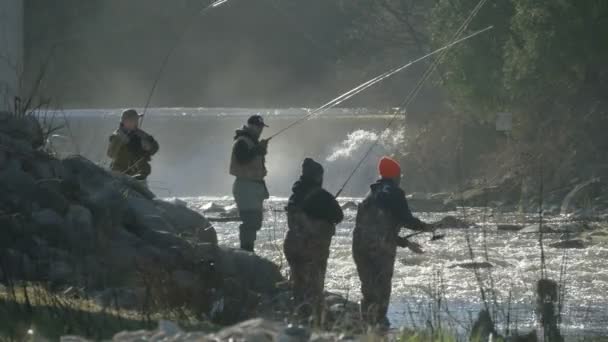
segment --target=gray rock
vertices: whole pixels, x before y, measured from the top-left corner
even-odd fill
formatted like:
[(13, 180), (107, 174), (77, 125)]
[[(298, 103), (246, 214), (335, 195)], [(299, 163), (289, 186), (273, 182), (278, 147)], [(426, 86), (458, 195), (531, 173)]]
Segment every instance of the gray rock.
[(175, 229), (168, 220), (166, 220), (161, 211), (155, 204), (154, 202), (142, 197), (136, 196), (127, 196), (127, 206), (134, 220), (133, 224), (141, 229), (145, 228), (150, 230), (163, 231), (168, 231), (173, 232)]
[(460, 263), (454, 264), (449, 266), (449, 268), (455, 268), (476, 269), (489, 269), (495, 267), (489, 262), (462, 262), (464, 263)]
[(311, 336), (311, 331), (307, 328), (303, 326), (295, 325), (292, 324), (281, 330), (276, 341), (281, 342), (308, 342)]
[(95, 245), (95, 233), (92, 213), (91, 213), (89, 209), (79, 205), (70, 205), (67, 212), (65, 219), (69, 233), (68, 237), (72, 243), (73, 246), (79, 246), (82, 248), (87, 249)]
[(172, 279), (175, 286), (176, 286), (178, 291), (193, 290), (200, 286), (197, 275), (192, 272), (184, 270), (176, 270), (172, 272)]
[(225, 329), (209, 337), (222, 341), (235, 341), (258, 342), (277, 342), (281, 330), (281, 326), (273, 322), (260, 319), (255, 319), (246, 321)]
[(196, 234), (200, 242), (217, 243), (217, 235), (212, 225), (204, 216), (197, 212), (186, 207), (185, 205), (175, 202), (156, 200), (155, 205), (159, 210), (162, 215), (171, 225), (174, 233), (191, 233)]
[(565, 240), (550, 244), (549, 246), (553, 248), (562, 249), (583, 249), (587, 247), (587, 245), (584, 240), (578, 239), (573, 239), (571, 240)]
[(223, 206), (220, 205), (215, 203), (216, 202), (211, 202), (202, 206), (201, 209), (203, 212), (204, 213), (222, 213), (225, 211)]
[(254, 254), (238, 249), (220, 247), (216, 264), (217, 269), (226, 277), (235, 278), (237, 283), (243, 284), (247, 284), (249, 290), (260, 293), (266, 293), (268, 294), (276, 292), (276, 284), (284, 280), (277, 266), (273, 263)]
[(356, 210), (358, 209), (358, 205), (356, 202), (352, 201), (348, 201), (341, 205), (341, 207), (344, 211), (349, 210)]
[(520, 225), (503, 224), (499, 224), (498, 226), (497, 224), (497, 230), (502, 231), (520, 231), (525, 228), (524, 227)]
[(468, 228), (475, 227), (475, 224), (466, 221), (452, 216), (446, 216), (439, 221), (431, 224), (435, 229), (464, 229)]
[[(541, 231), (540, 226), (539, 224), (532, 224), (527, 226), (518, 232), (525, 234), (538, 233)], [(548, 225), (544, 224), (542, 226), (542, 232), (545, 233), (554, 233), (557, 231), (552, 227)]]

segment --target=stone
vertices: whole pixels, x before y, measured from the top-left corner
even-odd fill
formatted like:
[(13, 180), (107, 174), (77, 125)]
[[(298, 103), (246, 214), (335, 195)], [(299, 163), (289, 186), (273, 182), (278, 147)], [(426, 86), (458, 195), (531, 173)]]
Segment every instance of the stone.
[(344, 211), (351, 210), (358, 210), (358, 205), (356, 202), (352, 201), (347, 201), (341, 205), (341, 207)]
[(550, 244), (549, 247), (553, 248), (562, 249), (583, 249), (587, 247), (586, 242), (580, 239), (572, 239), (570, 240), (565, 240)]
[(73, 204), (69, 206), (65, 219), (70, 233), (68, 236), (73, 246), (78, 246), (87, 249), (95, 245), (95, 234), (92, 214), (90, 210), (82, 206)]
[(290, 324), (285, 328), (281, 330), (277, 339), (277, 342), (308, 342), (311, 336), (311, 331), (303, 326)]
[(236, 341), (259, 342), (276, 342), (282, 328), (276, 323), (261, 319), (253, 319), (238, 324), (223, 330), (209, 337), (222, 341)]
[(284, 280), (277, 265), (252, 253), (241, 250), (224, 247), (220, 247), (218, 253), (218, 260), (216, 260), (216, 267), (224, 276), (236, 279), (237, 283), (242, 284), (247, 284), (248, 289), (258, 293), (262, 293), (271, 294), (277, 292), (276, 284)]
[(127, 207), (134, 220), (135, 221), (128, 223), (135, 226), (139, 229), (146, 229), (160, 231), (175, 231), (174, 226), (167, 220), (165, 218), (160, 209), (156, 206), (154, 202), (142, 197), (133, 195), (127, 197)]
[(502, 231), (508, 231), (513, 232), (520, 231), (525, 228), (524, 227), (520, 225), (504, 224), (501, 224), (497, 225), (497, 230)]
[(222, 213), (225, 211), (223, 206), (220, 205), (215, 203), (216, 202), (211, 202), (202, 206), (201, 209), (203, 213)]
[(448, 268), (456, 268), (475, 269), (489, 269), (495, 267), (489, 262), (484, 262), (486, 261), (482, 262), (466, 262), (454, 264), (449, 266)]
[(67, 211), (69, 203), (67, 199), (61, 194), (61, 182), (53, 179), (48, 179), (46, 180), (41, 180), (36, 183), (36, 187), (29, 197), (31, 201), (37, 203), (40, 208), (47, 208), (53, 210), (63, 216)]
[(193, 290), (197, 288), (200, 284), (198, 282), (197, 275), (192, 272), (185, 270), (176, 270), (172, 272), (172, 279), (173, 283), (177, 288), (178, 291), (189, 290)]
[[(541, 231), (540, 226), (540, 224), (536, 223), (537, 224), (532, 224), (527, 226), (518, 232), (525, 234), (538, 233)], [(557, 231), (552, 227), (548, 225), (544, 224), (542, 226), (542, 232), (545, 233), (554, 233)]]
[(174, 233), (189, 233), (196, 234), (200, 242), (217, 243), (217, 235), (215, 230), (212, 225), (204, 216), (197, 212), (188, 208), (188, 207), (180, 204), (176, 204), (168, 201), (156, 200), (154, 203), (161, 213), (164, 218), (171, 224)]
[(239, 215), (238, 206), (235, 204), (227, 206), (224, 209), (224, 213), (221, 214), (222, 216), (227, 217), (238, 217)]
[(439, 229), (464, 229), (468, 228), (475, 227), (475, 224), (463, 220), (452, 216), (446, 216), (439, 221), (431, 224), (434, 228)]

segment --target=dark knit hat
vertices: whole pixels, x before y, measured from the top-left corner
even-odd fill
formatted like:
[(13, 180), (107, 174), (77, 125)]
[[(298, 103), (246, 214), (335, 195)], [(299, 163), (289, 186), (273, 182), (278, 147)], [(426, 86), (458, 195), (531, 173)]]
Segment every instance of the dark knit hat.
[(305, 158), (302, 164), (302, 176), (306, 178), (308, 178), (315, 179), (320, 177), (323, 176), (324, 172), (323, 166), (315, 161), (311, 158)]

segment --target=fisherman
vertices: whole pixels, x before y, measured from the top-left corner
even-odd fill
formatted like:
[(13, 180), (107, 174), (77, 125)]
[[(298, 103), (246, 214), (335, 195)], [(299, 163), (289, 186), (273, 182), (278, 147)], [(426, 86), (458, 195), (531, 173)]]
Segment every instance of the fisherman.
[(159, 145), (153, 137), (138, 127), (139, 125), (139, 119), (143, 116), (138, 114), (135, 109), (128, 109), (122, 112), (120, 126), (110, 137), (107, 152), (108, 157), (112, 159), (111, 169), (131, 176), (138, 180), (145, 181), (151, 172), (151, 168), (150, 164), (151, 158), (159, 149)]
[(394, 160), (384, 156), (380, 161), (378, 166), (380, 178), (377, 182), (371, 185), (371, 190), (364, 200), (359, 206), (353, 236), (353, 255), (361, 283), (362, 300), (361, 305), (361, 313), (363, 318), (368, 324), (382, 328), (387, 328), (391, 325), (386, 315), (389, 305), (396, 252), (397, 246), (419, 249), (418, 245), (398, 235), (402, 227), (420, 231), (431, 231), (430, 226), (414, 217), (409, 208), (404, 191), (400, 188), (401, 174), (400, 165)]
[(335, 232), (335, 226), (343, 220), (343, 211), (334, 196), (322, 188), (324, 171), (322, 165), (307, 157), (302, 163), (302, 173), (299, 180), (295, 182), (292, 189), (293, 193), (290, 197), (287, 207), (288, 229), (284, 243), (284, 252), (290, 267), (290, 281), (292, 286), (294, 302), (298, 313), (303, 317), (312, 316), (318, 324), (322, 316), (324, 283), (331, 239)]
[(230, 174), (236, 177), (233, 187), (233, 193), (242, 223), (239, 228), (240, 248), (253, 253), (257, 232), (261, 229), (263, 220), (263, 201), (270, 197), (264, 180), (267, 173), (265, 162), (265, 157), (267, 153), (268, 141), (260, 138), (264, 128), (268, 127), (261, 116), (253, 115), (247, 120), (247, 124), (236, 131), (232, 152), (230, 166)]

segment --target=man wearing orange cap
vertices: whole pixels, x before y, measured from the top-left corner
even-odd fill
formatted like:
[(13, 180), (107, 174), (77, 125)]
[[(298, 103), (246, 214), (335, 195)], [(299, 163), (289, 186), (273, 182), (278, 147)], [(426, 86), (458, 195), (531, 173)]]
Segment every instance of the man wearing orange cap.
[(361, 305), (361, 313), (363, 317), (370, 325), (386, 327), (390, 325), (387, 316), (392, 284), (392, 278), (397, 246), (408, 247), (411, 243), (398, 235), (402, 227), (422, 231), (429, 230), (429, 226), (413, 216), (409, 208), (404, 191), (399, 187), (401, 179), (401, 166), (394, 160), (384, 156), (380, 161), (378, 167), (380, 178), (377, 182), (371, 185), (371, 190), (359, 207), (356, 219), (356, 224), (353, 235), (353, 255), (361, 283), (362, 298)]

